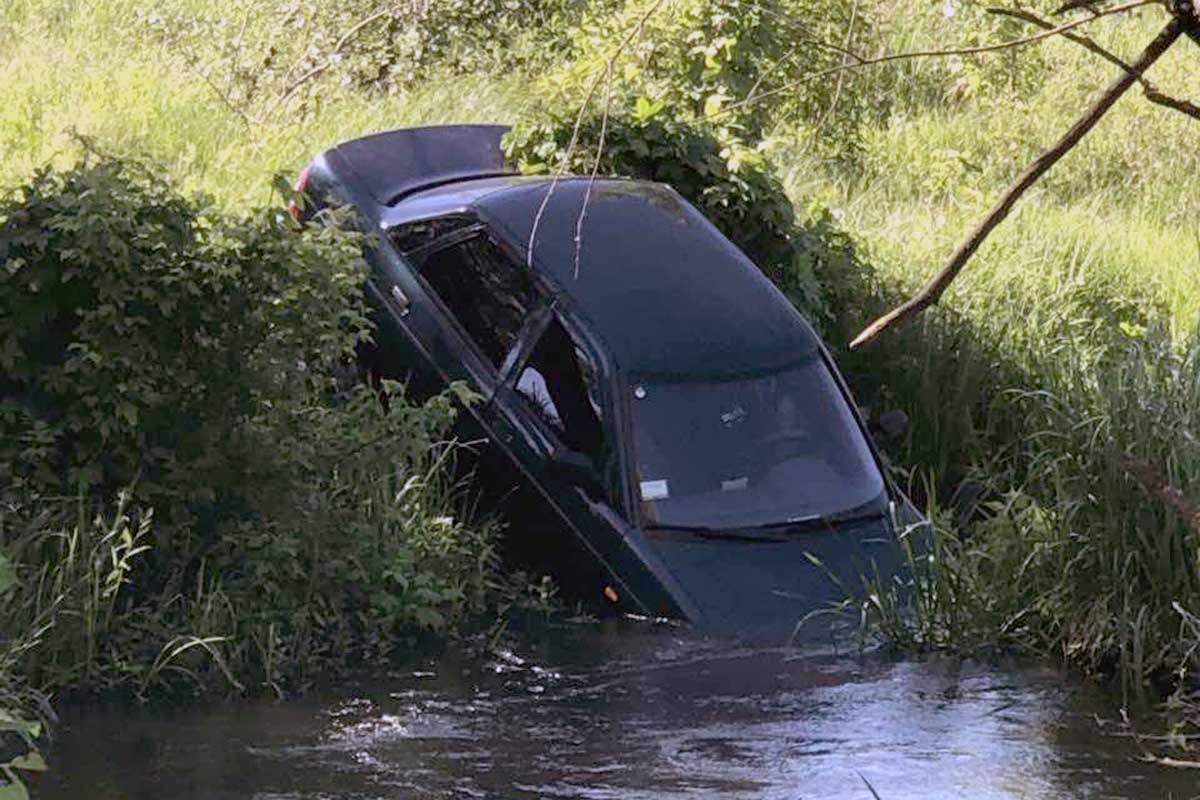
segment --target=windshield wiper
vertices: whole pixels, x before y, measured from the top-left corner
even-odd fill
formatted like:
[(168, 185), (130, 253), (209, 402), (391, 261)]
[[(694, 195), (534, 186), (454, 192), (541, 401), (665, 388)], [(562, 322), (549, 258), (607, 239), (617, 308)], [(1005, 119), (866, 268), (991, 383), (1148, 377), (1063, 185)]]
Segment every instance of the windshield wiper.
[(673, 531), (692, 534), (699, 538), (706, 539), (763, 543), (778, 543), (788, 541), (784, 538), (743, 532), (747, 530), (757, 530), (759, 529), (737, 528), (723, 529), (704, 526), (696, 526), (665, 524), (645, 525), (644, 530), (665, 531)]
[(753, 526), (752, 530), (779, 530), (794, 529), (835, 528), (841, 525), (877, 519), (886, 516), (887, 508), (877, 508), (868, 510), (844, 512), (839, 514), (827, 515), (815, 515), (790, 519), (786, 521)]
[(646, 525), (645, 530), (675, 531), (692, 534), (700, 538), (753, 542), (785, 542), (789, 540), (785, 537), (764, 535), (760, 532), (777, 531), (781, 532), (829, 528), (835, 528), (841, 525), (877, 519), (887, 515), (887, 508), (878, 508), (870, 510), (853, 511), (830, 515), (816, 515), (805, 517), (799, 517), (784, 521), (751, 526), (742, 526), (727, 528), (666, 524)]

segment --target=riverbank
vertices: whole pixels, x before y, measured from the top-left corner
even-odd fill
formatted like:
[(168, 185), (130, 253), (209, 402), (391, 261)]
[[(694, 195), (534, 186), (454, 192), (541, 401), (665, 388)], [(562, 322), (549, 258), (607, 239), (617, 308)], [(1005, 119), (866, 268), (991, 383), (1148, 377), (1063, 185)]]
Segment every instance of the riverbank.
[[(35, 740), (52, 713), (46, 698), (111, 696), (125, 698), (297, 693), (317, 679), (390, 658), (421, 635), (446, 636), (505, 600), (508, 584), (497, 576), (496, 524), (469, 516), (469, 501), (446, 466), (456, 455), (451, 433), (458, 406), (473, 397), (457, 384), (419, 406), (405, 402), (392, 382), (375, 388), (334, 378), (371, 330), (361, 289), (365, 272), (360, 235), (331, 228), (304, 228), (274, 206), (229, 215), (166, 184), (152, 165), (99, 153), (84, 140), (85, 159), (64, 170), (45, 168), (0, 198), (0, 252), (3, 256), (0, 404), (0, 724), (7, 779), (44, 767)], [(385, 414), (378, 391), (396, 395)]]

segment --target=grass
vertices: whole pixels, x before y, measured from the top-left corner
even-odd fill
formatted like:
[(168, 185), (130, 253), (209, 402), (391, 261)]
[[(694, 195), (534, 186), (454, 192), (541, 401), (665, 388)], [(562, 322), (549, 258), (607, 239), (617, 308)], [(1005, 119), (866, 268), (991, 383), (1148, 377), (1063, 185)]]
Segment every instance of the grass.
[[(182, 190), (208, 192), (226, 207), (262, 204), (270, 198), (270, 174), (279, 171), (295, 174), (314, 154), (337, 141), (392, 127), (455, 122), (487, 122), (516, 119), (525, 103), (520, 78), (478, 78), (469, 82), (433, 82), (403, 93), (364, 92), (354, 88), (322, 85), (320, 95), (300, 108), (295, 104), (280, 105), (266, 121), (248, 123), (243, 115), (264, 115), (278, 95), (264, 92), (251, 103), (225, 104), (218, 89), (230, 81), (228, 66), (196, 41), (196, 65), (189, 65), (178, 49), (153, 37), (134, 13), (139, 4), (127, 1), (54, 5), (30, 0), (0, 12), (1, 41), (9, 41), (0, 58), (0, 183), (10, 184), (47, 161), (69, 162), (78, 154), (70, 132), (81, 132), (117, 152), (133, 153), (163, 165)], [(176, 0), (155, 5), (159, 14), (218, 19), (232, 3)], [(279, 15), (269, 4), (256, 4), (252, 20), (257, 27), (268, 28)], [(247, 63), (263, 53), (245, 53)], [(207, 68), (212, 85), (201, 75)]]

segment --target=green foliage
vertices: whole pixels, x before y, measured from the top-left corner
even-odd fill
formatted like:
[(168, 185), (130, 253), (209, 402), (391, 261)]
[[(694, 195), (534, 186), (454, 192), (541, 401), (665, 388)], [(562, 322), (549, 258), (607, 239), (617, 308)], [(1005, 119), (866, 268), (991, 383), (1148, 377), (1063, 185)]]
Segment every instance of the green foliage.
[(273, 471), (273, 464), (259, 460), (265, 445), (246, 422), (273, 403), (310, 394), (329, 380), (322, 369), (368, 334), (360, 305), (361, 259), (355, 238), (327, 233), (300, 236), (269, 214), (245, 220), (217, 220), (201, 200), (184, 200), (146, 170), (117, 161), (104, 161), (64, 171), (44, 170), (0, 204), (0, 313), (8, 321), (0, 338), (0, 482), (67, 492), (96, 488), (110, 492), (139, 478), (139, 494), (171, 519), (186, 506), (234, 501), (245, 493), (249, 477)]
[(27, 719), (0, 702), (0, 745), (7, 745), (15, 741), (17, 745), (15, 754), (0, 760), (0, 800), (27, 800), (29, 795), (21, 774), (31, 772), (42, 772), (46, 770), (46, 763), (37, 745), (37, 741), (41, 735), (42, 723)]
[[(551, 87), (556, 103), (572, 105), (611, 63), (611, 76), (603, 79), (618, 97), (641, 98), (686, 119), (703, 120), (734, 129), (741, 137), (756, 143), (771, 126), (785, 121), (811, 124), (828, 155), (851, 156), (857, 144), (857, 127), (867, 110), (851, 89), (856, 76), (845, 72), (830, 80), (808, 80), (808, 75), (840, 66), (848, 57), (838, 50), (854, 50), (869, 41), (870, 21), (852, 2), (812, 2), (808, 0), (683, 0), (667, 3), (639, 0), (610, 11), (602, 5), (592, 11), (571, 34), (577, 59), (543, 81)], [(746, 102), (762, 94), (766, 100)]]
[[(1164, 668), (1198, 636), (1189, 580), (1196, 568), (1177, 548), (1192, 544), (1172, 509), (1142, 493), (1105, 453), (1111, 441), (1141, 456), (1186, 496), (1196, 499), (1195, 420), (1180, 413), (1195, 362), (1184, 343), (1200, 311), (1196, 258), (1195, 122), (1130, 96), (1018, 206), (936, 309), (916, 325), (845, 361), (859, 398), (877, 409), (903, 407), (915, 421), (906, 441), (889, 445), (892, 462), (930, 474), (945, 498), (966, 478), (991, 487), (986, 525), (943, 524), (944, 595), (960, 608), (952, 630), (965, 650), (989, 637), (1133, 676)], [(205, 187), (228, 209), (259, 197), (263, 182), (249, 177), (297, 167), (327, 143), (403, 125), (527, 119), (523, 159), (556, 170), (587, 88), (600, 77), (572, 170), (589, 174), (608, 85), (603, 71), (618, 42), (634, 32), (651, 3), (549, 4), (550, 24), (526, 23), (534, 3), (485, 19), (497, 4), (423, 4), (429, 13), (385, 17), (359, 31), (332, 61), (337, 42), (382, 5), (165, 0), (139, 17), (137, 0), (79, 3), (16, 0), (0, 6), (0, 168), (8, 180), (71, 148), (62, 131), (77, 126), (135, 152), (155, 154), (174, 184)], [(797, 49), (761, 88), (781, 88), (813, 69), (841, 63), (836, 53), (810, 46), (795, 21), (864, 55), (993, 43), (1029, 32), (976, 3), (897, 0), (857, 5), (860, 22), (849, 26), (855, 3), (683, 2), (665, 2), (615, 62), (611, 90), (618, 150), (642, 135), (644, 111), (665, 130), (643, 138), (683, 167), (670, 181), (694, 182), (689, 197), (703, 207), (709, 157), (719, 182), (744, 171), (738, 153), (767, 160), (760, 170), (782, 178), (805, 233), (822, 218), (831, 234), (852, 230), (876, 275), (827, 304), (845, 323), (824, 326), (835, 347), (886, 305), (923, 283), (1029, 158), (1061, 134), (1115, 69), (1067, 41), (980, 56), (895, 61), (830, 77), (796, 85), (755, 106), (732, 107), (771, 63)], [(175, 627), (143, 648), (151, 663), (171, 637), (190, 631), (201, 640), (233, 631), (215, 580), (234, 573), (230, 540), (219, 537), (175, 593), (194, 594), (205, 585), (211, 624)], [(1158, 8), (1089, 26), (1088, 32), (1116, 53), (1131, 58), (1162, 24)], [(809, 309), (820, 281), (863, 274), (835, 260), (769, 269)], [(1152, 78), (1164, 90), (1185, 97), (1195, 86), (1194, 55), (1180, 47), (1156, 64)], [(60, 452), (52, 431), (29, 419), (22, 435), (27, 464)], [(276, 523), (260, 531), (266, 553), (309, 551)], [(748, 180), (711, 195), (753, 205), (774, 194)], [(265, 617), (257, 627), (265, 664), (282, 647)], [(457, 32), (402, 38), (409, 20)], [(603, 168), (634, 175), (646, 159), (634, 153)], [(270, 482), (260, 495), (280, 503), (302, 496)], [(206, 651), (197, 645), (179, 655), (195, 673)], [(709, 141), (691, 153), (673, 137)], [(443, 80), (458, 69), (493, 72)], [(243, 674), (249, 684), (279, 669)], [(924, 640), (949, 645), (954, 637), (938, 634)], [(319, 67), (285, 99), (288, 88)]]
[(1185, 623), (1200, 604), (1200, 531), (1187, 508), (1200, 481), (1200, 450), (1194, 432), (1200, 429), (1200, 337), (1177, 344), (1162, 327), (1152, 299), (1120, 296), (1112, 286), (1059, 282), (1035, 308), (998, 296), (967, 318), (941, 314), (891, 340), (856, 365), (872, 375), (861, 393), (878, 401), (885, 393), (914, 417), (913, 433), (893, 456), (937, 476), (924, 488), (937, 523), (931, 551), (912, 553), (913, 576), (876, 588), (865, 612), (887, 639), (899, 648), (945, 648), (973, 654), (1005, 647), (1062, 659), (1096, 675), (1114, 678), (1130, 696), (1150, 695), (1161, 689), (1187, 692), (1199, 666), (1200, 630)]
[(144, 165), (99, 158), (64, 171), (44, 168), (0, 205), (0, 308), (11, 323), (2, 336), (0, 498), (0, 677), (11, 672), (36, 690), (145, 692), (154, 687), (270, 687), (279, 692), (369, 656), (386, 657), (407, 632), (448, 629), (487, 603), (495, 561), (492, 528), (467, 525), (444, 476), (455, 403), (475, 400), (460, 386), (420, 407), (405, 404), (394, 385), (388, 414), (373, 389), (338, 387), (331, 370), (370, 334), (361, 296), (363, 239), (333, 224), (300, 227), (276, 210), (232, 218), (215, 212), (202, 199), (181, 197)]
[(252, 685), (298, 684), (324, 672), (386, 658), (396, 648), (398, 635), (426, 629), (448, 635), (465, 615), (483, 611), (493, 599), (491, 589), (497, 561), (494, 527), (470, 523), (446, 477), (455, 446), (445, 442), (455, 415), (453, 398), (465, 391), (459, 387), (419, 408), (405, 404), (391, 385), (394, 397), (385, 415), (373, 390), (356, 386), (337, 407), (313, 406), (296, 421), (309, 429), (292, 440), (288, 458), (296, 490), (288, 494), (288, 505), (256, 518), (229, 521), (228, 530), (205, 556), (204, 591), (221, 598), (217, 613), (192, 629), (212, 635), (228, 635), (228, 658)]

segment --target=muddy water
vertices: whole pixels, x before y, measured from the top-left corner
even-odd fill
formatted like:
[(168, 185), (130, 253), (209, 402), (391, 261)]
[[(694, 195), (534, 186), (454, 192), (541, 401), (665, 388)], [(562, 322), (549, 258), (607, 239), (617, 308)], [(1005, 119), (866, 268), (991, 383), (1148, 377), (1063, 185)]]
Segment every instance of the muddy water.
[(375, 679), (293, 701), (218, 704), (176, 712), (126, 709), (68, 714), (52, 754), (52, 772), (37, 788), (37, 797), (70, 800), (212, 799), (525, 798), (864, 798), (901, 798), (1200, 798), (1200, 775), (1141, 763), (1131, 740), (1103, 733), (1093, 715), (1112, 715), (1112, 702), (1053, 669), (940, 662), (894, 662), (876, 654), (740, 649), (726, 643), (689, 639), (670, 629), (623, 624), (546, 626), (512, 638), (498, 654), (429, 658)]

